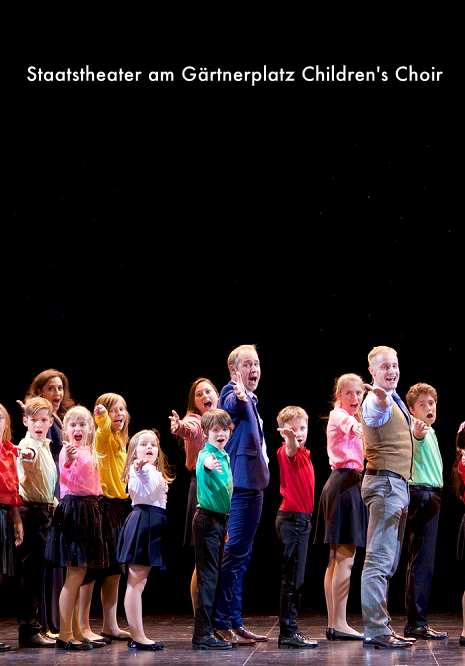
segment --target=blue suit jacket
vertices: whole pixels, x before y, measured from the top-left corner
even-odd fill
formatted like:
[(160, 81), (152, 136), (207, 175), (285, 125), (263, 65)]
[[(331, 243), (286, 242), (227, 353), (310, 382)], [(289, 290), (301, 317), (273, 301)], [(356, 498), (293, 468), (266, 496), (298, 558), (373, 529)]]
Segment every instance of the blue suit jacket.
[(262, 445), (263, 435), (258, 417), (256, 406), (253, 400), (249, 397), (247, 402), (238, 399), (234, 391), (234, 384), (231, 380), (221, 391), (218, 407), (228, 412), (235, 427), (234, 431), (225, 448), (230, 458), (230, 463), (233, 476), (233, 482), (234, 488), (257, 490), (262, 490), (266, 488), (269, 482), (269, 470), (262, 454)]

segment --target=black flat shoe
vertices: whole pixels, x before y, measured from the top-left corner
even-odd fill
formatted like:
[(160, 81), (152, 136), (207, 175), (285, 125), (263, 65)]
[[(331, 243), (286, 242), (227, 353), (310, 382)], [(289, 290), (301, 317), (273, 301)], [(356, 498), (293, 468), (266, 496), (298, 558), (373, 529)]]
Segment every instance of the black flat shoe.
[(10, 646), (6, 644), (2, 643), (0, 643), (0, 652), (14, 651), (18, 651), (18, 648)]
[(127, 636), (115, 636), (101, 632), (101, 636), (102, 636), (109, 639), (119, 641), (127, 641), (131, 638)]
[(333, 629), (332, 628), (333, 635), (332, 633), (332, 638), (329, 640), (363, 640), (364, 636), (362, 635), (356, 635), (350, 634)]
[(90, 639), (84, 638), (81, 642), (85, 644), (89, 644), (90, 645), (94, 648), (105, 647), (105, 643), (101, 641), (92, 640)]
[(96, 643), (100, 643), (108, 645), (112, 643), (112, 639), (104, 636), (102, 636), (96, 639), (88, 639), (92, 641), (90, 642)]
[(57, 638), (55, 647), (60, 650), (75, 651), (88, 650), (92, 650), (93, 646), (89, 643), (79, 642), (72, 638), (70, 641), (63, 641)]
[(459, 644), (462, 646), (465, 646), (465, 636), (460, 636), (459, 640)]
[(159, 651), (164, 649), (164, 644), (155, 642), (151, 644), (146, 644), (140, 643), (131, 639), (128, 642), (127, 646), (129, 649), (145, 651)]
[(334, 640), (334, 632), (335, 632), (334, 628), (327, 628), (326, 631), (326, 639), (332, 641), (330, 640)]

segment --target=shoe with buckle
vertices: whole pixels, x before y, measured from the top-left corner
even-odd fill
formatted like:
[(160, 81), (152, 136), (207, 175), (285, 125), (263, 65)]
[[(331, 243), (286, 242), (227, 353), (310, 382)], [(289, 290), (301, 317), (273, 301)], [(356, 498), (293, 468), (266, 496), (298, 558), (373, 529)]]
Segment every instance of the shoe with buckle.
[(92, 650), (93, 646), (89, 643), (80, 642), (74, 639), (70, 639), (69, 641), (64, 641), (58, 638), (57, 637), (55, 645), (57, 649), (62, 650), (71, 651)]
[(363, 648), (388, 649), (394, 649), (412, 647), (413, 643), (409, 641), (404, 638), (391, 634), (387, 635), (381, 635), (369, 638), (363, 638)]
[(235, 629), (227, 629), (223, 630), (216, 630), (215, 634), (227, 642), (229, 642), (233, 645), (251, 645), (256, 643), (254, 639), (245, 638), (236, 633)]
[(44, 648), (54, 648), (56, 644), (56, 640), (48, 637), (41, 631), (33, 635), (29, 636), (19, 637), (18, 642), (19, 646), (23, 647)]
[(264, 635), (259, 635), (252, 632), (247, 629), (243, 626), (237, 628), (233, 628), (234, 632), (239, 636), (246, 639), (250, 639), (259, 642), (267, 641), (268, 637)]
[(279, 634), (278, 641), (278, 646), (282, 648), (306, 648), (304, 649), (314, 648), (318, 646), (319, 642), (313, 639), (309, 639), (306, 635), (299, 631), (291, 637), (286, 637)]
[(155, 642), (154, 643), (146, 644), (138, 642), (132, 639), (129, 639), (127, 645), (128, 649), (144, 651), (159, 651), (164, 649), (164, 644)]
[(232, 649), (232, 643), (214, 635), (210, 633), (210, 635), (201, 636), (193, 635), (192, 640), (192, 645), (193, 649), (208, 649), (217, 650)]
[(404, 636), (418, 639), (431, 640), (443, 640), (448, 638), (448, 632), (439, 632), (434, 630), (427, 625), (423, 626), (412, 626), (406, 625), (404, 629)]

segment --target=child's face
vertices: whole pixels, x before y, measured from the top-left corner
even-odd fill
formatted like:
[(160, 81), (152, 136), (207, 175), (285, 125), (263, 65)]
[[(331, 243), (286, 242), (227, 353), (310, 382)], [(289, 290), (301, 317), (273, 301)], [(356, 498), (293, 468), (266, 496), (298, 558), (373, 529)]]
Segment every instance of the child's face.
[(158, 440), (156, 436), (152, 433), (146, 433), (141, 436), (139, 440), (136, 448), (135, 455), (136, 459), (148, 460), (154, 466), (158, 458), (159, 451), (158, 446)]
[(126, 422), (127, 414), (126, 410), (122, 401), (118, 400), (110, 409), (108, 413), (111, 421), (111, 430), (119, 432), (123, 430)]
[(196, 388), (195, 393), (195, 405), (201, 416), (207, 411), (211, 409), (216, 409), (218, 404), (218, 398), (215, 391), (211, 385), (207, 382), (200, 382)]
[(42, 408), (37, 411), (33, 416), (23, 416), (23, 422), (26, 426), (29, 433), (34, 439), (41, 440), (46, 439), (48, 431), (53, 422), (53, 417), (50, 417), (48, 409)]
[(308, 432), (308, 425), (306, 419), (302, 417), (285, 422), (283, 427), (291, 429), (294, 431), (297, 442), (302, 446), (306, 443)]
[(342, 408), (346, 410), (350, 415), (354, 416), (358, 411), (361, 405), (363, 399), (364, 391), (363, 387), (360, 382), (349, 380), (343, 384), (341, 391), (336, 394), (337, 399), (340, 401)]
[(52, 403), (54, 412), (56, 413), (60, 406), (63, 399), (63, 393), (64, 389), (62, 381), (59, 377), (50, 378), (42, 388), (38, 390), (38, 395), (47, 399)]
[(228, 441), (230, 437), (230, 432), (229, 428), (225, 428), (218, 424), (215, 424), (210, 430), (207, 434), (207, 441), (211, 444), (217, 448), (222, 450)]
[[(253, 350), (243, 352), (239, 355), (238, 360), (237, 371), (241, 375), (244, 386), (247, 390), (253, 392), (256, 390), (261, 374), (261, 369), (258, 354)], [(234, 369), (234, 366), (230, 367)]]
[(69, 443), (78, 448), (87, 446), (89, 436), (93, 429), (93, 423), (92, 423), (82, 415), (77, 415), (70, 418), (66, 425), (65, 431), (68, 437)]
[(414, 417), (421, 420), (430, 426), (436, 421), (436, 402), (432, 396), (424, 393), (419, 395), (414, 405), (410, 410)]

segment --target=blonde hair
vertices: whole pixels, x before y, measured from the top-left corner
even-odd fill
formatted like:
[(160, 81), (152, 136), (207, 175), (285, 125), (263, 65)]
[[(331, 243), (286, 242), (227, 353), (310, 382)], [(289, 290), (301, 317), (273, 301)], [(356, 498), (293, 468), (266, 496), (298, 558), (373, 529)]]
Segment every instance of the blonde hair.
[(379, 346), (375, 347), (369, 352), (368, 357), (368, 362), (370, 367), (373, 359), (377, 356), (381, 354), (393, 354), (397, 356), (397, 351), (394, 349), (390, 347), (386, 346)]
[(291, 405), (284, 408), (280, 411), (277, 417), (277, 421), (280, 428), (282, 428), (286, 422), (295, 420), (301, 418), (305, 419), (308, 424), (308, 414), (303, 408), (296, 406)]
[(155, 429), (146, 429), (138, 432), (131, 438), (128, 446), (127, 455), (121, 478), (123, 482), (128, 483), (130, 468), (136, 458), (136, 450), (140, 439), (143, 435), (150, 434), (154, 435), (157, 439), (158, 455), (155, 466), (162, 475), (163, 479), (169, 484), (173, 482), (175, 478), (174, 470), (168, 463), (168, 461), (160, 446), (160, 433)]
[(39, 396), (37, 396), (26, 400), (23, 413), (26, 418), (34, 416), (40, 409), (47, 409), (49, 413), (51, 419), (53, 415), (53, 406), (49, 400)]
[(0, 403), (0, 412), (3, 414), (5, 423), (4, 431), (3, 436), (3, 441), (10, 441), (12, 437), (11, 423), (11, 419), (5, 407)]
[(91, 412), (85, 407), (81, 405), (73, 405), (65, 414), (63, 421), (63, 439), (67, 442), (69, 442), (68, 436), (66, 430), (67, 426), (71, 419), (80, 417), (84, 418), (90, 428), (88, 438), (86, 444), (91, 450), (94, 467), (100, 467), (102, 458), (106, 456), (98, 454), (94, 446), (95, 434), (94, 420)]
[(130, 416), (128, 411), (126, 402), (122, 396), (118, 394), (109, 392), (101, 395), (95, 402), (94, 408), (99, 404), (103, 405), (108, 412), (118, 401), (122, 402), (126, 412), (126, 416), (124, 428), (121, 432), (113, 432), (118, 442), (119, 449), (125, 449), (128, 442), (129, 436), (128, 432), (129, 430), (129, 426)]

